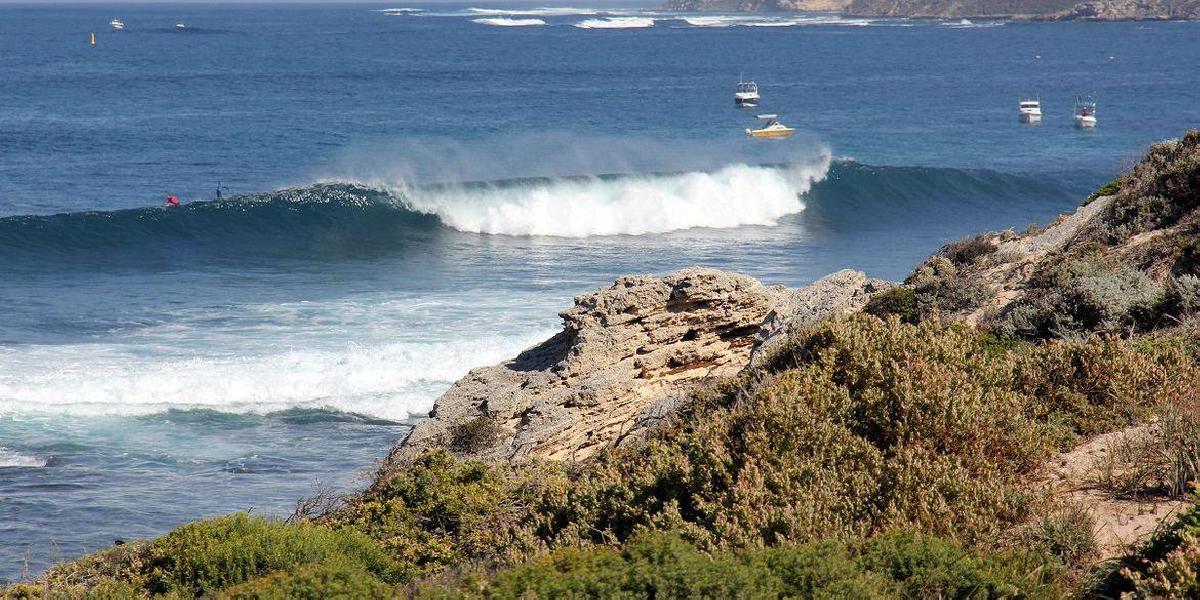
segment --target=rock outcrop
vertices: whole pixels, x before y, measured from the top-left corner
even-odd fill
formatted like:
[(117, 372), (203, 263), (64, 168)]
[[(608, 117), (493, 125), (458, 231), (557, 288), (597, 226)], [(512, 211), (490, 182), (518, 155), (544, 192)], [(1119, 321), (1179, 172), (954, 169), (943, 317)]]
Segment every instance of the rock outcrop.
[(859, 309), (873, 292), (891, 284), (849, 270), (836, 273), (800, 290), (764, 285), (748, 275), (695, 267), (660, 276), (624, 276), (609, 288), (575, 297), (574, 307), (562, 313), (564, 331), (502, 364), (473, 369), (437, 400), (428, 420), (421, 420), (389, 456), (389, 462), (403, 460), (432, 447), (445, 446), (460, 455), (491, 459), (545, 458), (563, 460), (581, 460), (610, 445), (637, 438), (658, 418), (674, 410), (674, 403), (704, 381), (735, 375), (749, 363), (753, 351), (763, 352), (796, 328), (831, 314)]
[(1200, 19), (1200, 0), (1018, 0), (669, 0), (663, 7), (668, 10), (689, 11), (752, 12), (806, 11), (838, 12), (851, 17), (880, 18), (955, 19), (1078, 20), (1131, 20)]
[(951, 19), (972, 18), (993, 18), (1035, 20), (1134, 20), (1157, 19), (1200, 19), (1200, 0), (1094, 0), (1082, 2), (1074, 0), (854, 0), (844, 8), (845, 15), (863, 17)]

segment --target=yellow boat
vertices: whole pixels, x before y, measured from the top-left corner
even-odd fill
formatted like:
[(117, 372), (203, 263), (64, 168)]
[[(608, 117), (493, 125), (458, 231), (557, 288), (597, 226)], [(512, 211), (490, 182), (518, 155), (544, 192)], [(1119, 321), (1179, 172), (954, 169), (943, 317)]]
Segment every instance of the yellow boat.
[(784, 138), (789, 137), (794, 133), (794, 129), (785, 126), (779, 122), (776, 115), (772, 114), (763, 114), (756, 117), (765, 121), (765, 122), (759, 129), (745, 129), (748, 135), (755, 138)]

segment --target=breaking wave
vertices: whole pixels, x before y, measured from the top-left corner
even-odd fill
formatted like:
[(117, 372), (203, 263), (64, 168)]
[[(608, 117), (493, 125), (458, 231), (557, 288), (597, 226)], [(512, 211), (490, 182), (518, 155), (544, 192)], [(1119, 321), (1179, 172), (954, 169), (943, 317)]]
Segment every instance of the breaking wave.
[[(474, 366), (496, 363), (552, 335), (549, 331), (527, 331), (503, 336), (477, 337), (421, 342), (402, 342), (372, 346), (350, 344), (340, 349), (291, 349), (272, 354), (237, 356), (200, 356), (182, 359), (139, 356), (117, 346), (78, 345), (26, 347), (11, 356), (20, 375), (0, 380), (0, 414), (141, 415), (164, 413), (169, 410), (214, 410), (226, 413), (265, 414), (293, 408), (328, 409), (400, 421), (429, 410), (431, 400)], [(0, 449), (0, 466), (41, 467), (46, 461)]]
[(815, 166), (782, 167), (733, 165), (710, 172), (604, 178), (559, 178), (530, 185), (508, 185), (409, 190), (403, 193), (406, 205), (417, 212), (437, 216), (441, 222), (457, 230), (474, 233), (576, 237), (649, 234), (701, 227), (721, 228), (751, 225), (775, 225), (781, 217), (804, 210), (800, 196), (824, 176), (829, 166), (828, 156)]
[(44, 467), (48, 464), (47, 460), (39, 457), (21, 453), (0, 447), (0, 468), (39, 468)]
[(585, 29), (622, 29), (645, 28), (653, 27), (655, 22), (655, 18), (643, 17), (611, 17), (605, 18), (587, 19), (574, 24), (575, 27)]
[(527, 18), (523, 19), (519, 18), (497, 17), (491, 18), (481, 18), (471, 20), (475, 23), (494, 26), (514, 27), (527, 26), (539, 26), (547, 24), (544, 20), (535, 18)]

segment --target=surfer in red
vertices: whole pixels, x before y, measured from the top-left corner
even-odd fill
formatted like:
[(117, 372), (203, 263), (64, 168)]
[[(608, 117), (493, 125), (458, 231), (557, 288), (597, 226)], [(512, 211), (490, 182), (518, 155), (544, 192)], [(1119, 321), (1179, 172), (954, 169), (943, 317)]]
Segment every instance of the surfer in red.
[(164, 204), (164, 206), (169, 207), (176, 207), (180, 205), (180, 202), (177, 196), (172, 195), (168, 195)]

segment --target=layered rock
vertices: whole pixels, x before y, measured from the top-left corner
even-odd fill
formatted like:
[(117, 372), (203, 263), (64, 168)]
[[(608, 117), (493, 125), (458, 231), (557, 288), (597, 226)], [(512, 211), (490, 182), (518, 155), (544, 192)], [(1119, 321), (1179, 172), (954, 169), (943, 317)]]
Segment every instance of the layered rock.
[(612, 287), (575, 297), (574, 307), (562, 313), (564, 331), (502, 364), (473, 369), (437, 400), (429, 419), (417, 423), (407, 438), (394, 449), (388, 461), (398, 461), (440, 445), (462, 455), (491, 459), (543, 458), (565, 460), (583, 460), (607, 446), (637, 438), (660, 417), (673, 411), (676, 402), (706, 380), (733, 376), (747, 365), (758, 344), (773, 344), (801, 324), (835, 313), (859, 309), (873, 291), (889, 285), (853, 271), (840, 271), (802, 290), (764, 285), (748, 275), (695, 267), (660, 276), (627, 276), (618, 278)]

